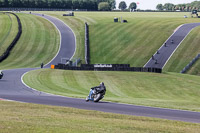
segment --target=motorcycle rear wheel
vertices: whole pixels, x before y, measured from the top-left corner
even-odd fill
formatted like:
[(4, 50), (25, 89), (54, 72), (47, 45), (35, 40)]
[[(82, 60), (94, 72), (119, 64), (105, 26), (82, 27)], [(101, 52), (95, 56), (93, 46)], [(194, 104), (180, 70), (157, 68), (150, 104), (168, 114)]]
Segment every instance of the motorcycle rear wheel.
[(99, 102), (99, 101), (101, 98), (101, 93), (97, 93), (99, 94), (94, 95), (94, 102)]

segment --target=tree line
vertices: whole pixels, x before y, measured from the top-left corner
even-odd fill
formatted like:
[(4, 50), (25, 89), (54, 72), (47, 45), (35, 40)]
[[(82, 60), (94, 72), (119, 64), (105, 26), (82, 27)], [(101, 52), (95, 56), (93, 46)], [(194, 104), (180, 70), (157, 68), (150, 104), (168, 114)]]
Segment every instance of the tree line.
[(114, 0), (0, 0), (0, 7), (7, 8), (42, 8), (55, 8), (70, 9), (74, 10), (75, 9), (84, 9), (96, 11), (98, 10), (98, 5), (103, 2), (106, 2), (104, 3), (108, 4), (109, 10), (115, 9), (116, 3), (116, 1)]
[(196, 10), (200, 11), (200, 1), (196, 1), (189, 3), (185, 4), (181, 4), (175, 5), (171, 3), (165, 3), (164, 5), (160, 4), (159, 3), (156, 7), (157, 10), (161, 11), (165, 10), (163, 11), (177, 11), (175, 10), (184, 11), (189, 11)]
[[(122, 10), (122, 11), (127, 9), (127, 5), (125, 1), (121, 1), (119, 4), (119, 7), (118, 8)], [(132, 11), (136, 10), (137, 6), (138, 5), (134, 2), (132, 2), (132, 4), (131, 2), (128, 8), (128, 9)]]

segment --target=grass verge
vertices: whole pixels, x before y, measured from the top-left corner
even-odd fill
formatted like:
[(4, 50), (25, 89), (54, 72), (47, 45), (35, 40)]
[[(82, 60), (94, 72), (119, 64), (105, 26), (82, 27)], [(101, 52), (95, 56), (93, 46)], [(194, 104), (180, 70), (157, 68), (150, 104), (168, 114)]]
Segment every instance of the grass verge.
[(102, 81), (106, 84), (107, 90), (104, 100), (116, 102), (125, 103), (148, 106), (170, 108), (196, 111), (200, 111), (200, 96), (200, 88), (199, 90), (200, 82), (200, 77), (196, 76), (185, 75), (172, 73), (161, 74), (147, 73), (123, 72), (116, 72), (76, 71), (71, 71), (55, 70), (46, 69), (40, 70), (32, 71), (25, 75), (23, 79), (26, 84), (35, 89), (46, 92), (65, 96), (85, 98), (88, 94), (91, 87), (96, 86)]
[(122, 115), (116, 114), (106, 113), (95, 111), (82, 110), (73, 108), (60, 107), (41, 105), (22, 103), (10, 102), (4, 101), (0, 101), (0, 107), (1, 105), (0, 112), (1, 112), (0, 119), (0, 128), (1, 132), (11, 132), (15, 133), (28, 132), (32, 132), (36, 133), (41, 132), (65, 133), (67, 132), (80, 133), (78, 132), (86, 133), (90, 132), (95, 133), (103, 133), (101, 132), (110, 133), (120, 133), (124, 132), (129, 133), (135, 132), (136, 133), (154, 133), (158, 132), (161, 133), (168, 132), (172, 133), (172, 132), (176, 133), (180, 132), (180, 133), (184, 132), (197, 133), (200, 129), (200, 124), (197, 124), (182, 122), (166, 120), (150, 118), (132, 116)]

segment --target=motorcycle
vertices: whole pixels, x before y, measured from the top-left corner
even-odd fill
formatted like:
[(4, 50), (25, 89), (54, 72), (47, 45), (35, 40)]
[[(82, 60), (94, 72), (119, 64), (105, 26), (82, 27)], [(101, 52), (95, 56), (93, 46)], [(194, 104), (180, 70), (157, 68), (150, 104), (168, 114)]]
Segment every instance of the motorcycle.
[(102, 99), (103, 99), (106, 92), (106, 90), (100, 90), (100, 88), (96, 88), (92, 90), (90, 91), (92, 91), (91, 98), (88, 97), (90, 96), (86, 97), (86, 101), (90, 101), (89, 100), (91, 101), (98, 102)]
[(0, 72), (0, 78), (1, 80), (3, 76), (3, 72), (1, 70)]

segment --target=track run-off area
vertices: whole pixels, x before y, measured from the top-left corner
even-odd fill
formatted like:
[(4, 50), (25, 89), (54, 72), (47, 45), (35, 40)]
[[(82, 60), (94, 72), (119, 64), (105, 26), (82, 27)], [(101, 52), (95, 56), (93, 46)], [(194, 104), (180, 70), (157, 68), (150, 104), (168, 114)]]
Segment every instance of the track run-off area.
[[(0, 82), (1, 86), (0, 87), (0, 100), (6, 99), (7, 100), (12, 100), (22, 102), (41, 104), (50, 105), (72, 107), (82, 109), (90, 110), (94, 110), (106, 112), (124, 114), (128, 115), (143, 116), (159, 118), (173, 120), (183, 121), (187, 122), (200, 123), (200, 112), (196, 112), (179, 110), (167, 109), (150, 107), (130, 105), (128, 104), (120, 104), (108, 102), (98, 102), (100, 103), (87, 102), (83, 99), (71, 98), (49, 94), (32, 89), (25, 85), (22, 80), (23, 75), (29, 71), (34, 70), (39, 68), (25, 68), (20, 69), (4, 70), (4, 78)], [(42, 17), (48, 20), (56, 26), (60, 34), (61, 39), (60, 43), (60, 47), (59, 51), (54, 59), (45, 66), (45, 68), (49, 68), (51, 64), (56, 64), (60, 62), (60, 57), (65, 58), (72, 58), (76, 50), (76, 38), (72, 30), (63, 22), (57, 18), (46, 15), (34, 14), (35, 15)], [(164, 45), (163, 49), (166, 49), (168, 47), (170, 54), (164, 54), (160, 57), (163, 61), (162, 66), (158, 59), (159, 68), (160, 67), (162, 68), (172, 54), (173, 52), (188, 34), (192, 29), (200, 24), (188, 24), (180, 28), (171, 36), (174, 41), (173, 45), (168, 42), (172, 39), (168, 39), (166, 48)], [(154, 61), (151, 66), (151, 59), (146, 66), (151, 67), (155, 65)], [(165, 52), (161, 47), (160, 51), (160, 55)], [(154, 57), (157, 58), (157, 55)]]

